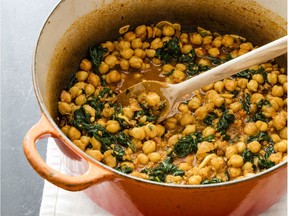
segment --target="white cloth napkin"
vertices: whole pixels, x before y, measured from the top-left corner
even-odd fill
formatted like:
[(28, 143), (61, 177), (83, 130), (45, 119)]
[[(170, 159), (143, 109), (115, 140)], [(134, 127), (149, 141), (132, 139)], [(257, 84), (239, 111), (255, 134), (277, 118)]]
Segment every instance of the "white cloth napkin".
[[(99, 206), (89, 199), (84, 192), (70, 192), (59, 188), (46, 181), (45, 181), (41, 206), (40, 211), (40, 216), (104, 216), (112, 216), (108, 212), (99, 207)], [(63, 174), (65, 171), (61, 158), (62, 159), (58, 148), (56, 144), (52, 138), (49, 138), (48, 140), (46, 161), (48, 165), (52, 167), (57, 170), (60, 170)], [(273, 206), (264, 213), (261, 214), (261, 216), (287, 216), (287, 194), (282, 197), (280, 201)]]

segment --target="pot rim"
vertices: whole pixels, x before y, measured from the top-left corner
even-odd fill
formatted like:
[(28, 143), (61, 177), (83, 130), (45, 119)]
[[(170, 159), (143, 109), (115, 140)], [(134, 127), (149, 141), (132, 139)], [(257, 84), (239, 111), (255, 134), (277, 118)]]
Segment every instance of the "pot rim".
[(81, 156), (84, 160), (88, 157), (91, 161), (117, 175), (134, 180), (140, 183), (146, 183), (154, 185), (176, 188), (188, 189), (191, 188), (197, 189), (204, 188), (218, 188), (237, 184), (251, 180), (251, 181), (269, 174), (278, 169), (287, 165), (288, 161), (284, 161), (264, 171), (258, 173), (252, 176), (242, 178), (237, 180), (233, 180), (214, 184), (196, 185), (188, 185), (172, 184), (161, 182), (157, 182), (143, 179), (139, 178), (123, 173), (100, 162), (96, 160), (84, 152), (79, 148), (75, 146), (69, 138), (65, 135), (52, 118), (49, 113), (46, 107), (43, 99), (40, 92), (38, 83), (36, 77), (36, 57), (38, 53), (39, 43), (40, 43), (40, 39), (45, 29), (51, 18), (56, 12), (59, 8), (66, 0), (61, 0), (54, 8), (48, 16), (43, 25), (37, 38), (36, 46), (35, 46), (33, 54), (32, 71), (32, 81), (35, 94), (39, 105), (41, 110), (41, 113), (45, 115), (49, 122), (54, 128), (65, 140), (65, 145), (68, 144), (71, 149), (77, 154)]

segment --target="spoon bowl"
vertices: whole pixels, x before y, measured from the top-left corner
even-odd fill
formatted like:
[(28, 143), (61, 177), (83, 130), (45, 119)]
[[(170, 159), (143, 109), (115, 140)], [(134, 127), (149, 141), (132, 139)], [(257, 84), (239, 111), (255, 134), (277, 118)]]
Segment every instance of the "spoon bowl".
[(161, 100), (165, 100), (165, 106), (161, 112), (160, 116), (158, 117), (157, 122), (160, 122), (164, 120), (169, 116), (173, 115), (177, 111), (177, 107), (180, 102), (185, 100), (189, 98), (195, 90), (199, 89), (202, 87), (215, 82), (222, 79), (227, 78), (248, 68), (265, 62), (275, 58), (286, 53), (287, 51), (287, 41), (288, 37), (286, 36), (260, 47), (255, 49), (245, 54), (209, 70), (200, 74), (181, 83), (175, 84), (170, 84), (162, 82), (150, 80), (145, 80), (130, 87), (119, 94), (116, 99), (117, 102), (125, 106), (129, 105), (130, 98), (137, 98), (138, 95), (144, 92), (156, 92), (160, 96)]

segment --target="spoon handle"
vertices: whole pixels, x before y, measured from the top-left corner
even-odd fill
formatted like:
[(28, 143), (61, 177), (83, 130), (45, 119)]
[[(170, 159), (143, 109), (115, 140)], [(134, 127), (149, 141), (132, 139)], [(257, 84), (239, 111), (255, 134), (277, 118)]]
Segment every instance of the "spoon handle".
[(231, 60), (208, 71), (202, 73), (188, 80), (178, 84), (170, 85), (173, 89), (173, 93), (175, 92), (174, 98), (177, 99), (187, 94), (191, 94), (195, 90), (199, 89), (202, 87), (222, 79), (229, 77), (246, 69), (252, 66), (263, 63), (267, 61), (277, 57), (287, 52), (287, 36), (283, 37), (249, 52), (243, 55)]

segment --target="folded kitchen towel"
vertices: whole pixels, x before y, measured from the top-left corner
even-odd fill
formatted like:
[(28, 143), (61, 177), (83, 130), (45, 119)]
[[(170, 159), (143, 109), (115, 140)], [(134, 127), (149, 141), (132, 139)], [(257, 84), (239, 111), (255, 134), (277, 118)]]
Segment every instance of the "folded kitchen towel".
[[(84, 192), (72, 192), (61, 189), (46, 181), (45, 181), (41, 206), (40, 211), (40, 216), (112, 216), (108, 212), (99, 207), (99, 206), (89, 199)], [(61, 172), (65, 174), (65, 170), (62, 162), (62, 158), (56, 144), (52, 138), (49, 138), (48, 140), (46, 161), (48, 165)], [(287, 216), (287, 194), (282, 197), (280, 201), (273, 206), (264, 213), (261, 214), (261, 216)]]

